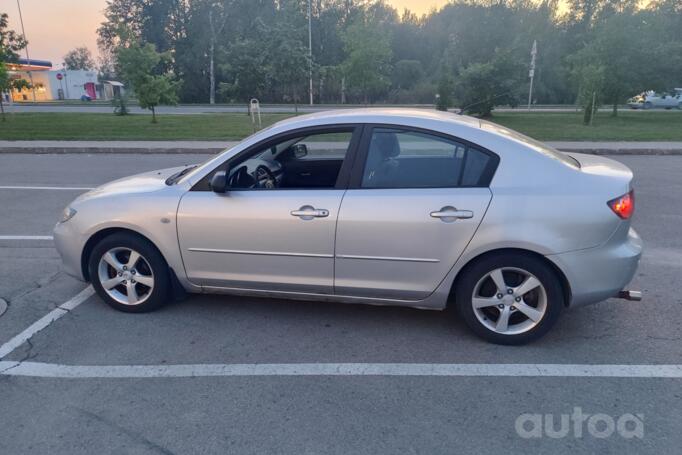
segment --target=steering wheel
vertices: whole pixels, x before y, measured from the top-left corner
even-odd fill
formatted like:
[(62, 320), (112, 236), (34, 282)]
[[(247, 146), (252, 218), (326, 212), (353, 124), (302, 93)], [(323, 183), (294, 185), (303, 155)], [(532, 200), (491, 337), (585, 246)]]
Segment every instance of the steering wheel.
[(277, 187), (277, 180), (274, 174), (267, 166), (263, 165), (258, 165), (254, 173), (256, 183), (255, 187), (262, 188), (272, 189)]

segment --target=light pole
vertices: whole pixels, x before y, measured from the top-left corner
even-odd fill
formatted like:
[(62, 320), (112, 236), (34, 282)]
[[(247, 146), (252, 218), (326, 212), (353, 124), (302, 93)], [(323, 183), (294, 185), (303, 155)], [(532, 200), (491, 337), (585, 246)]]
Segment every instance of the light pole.
[[(26, 39), (26, 35), (25, 33), (23, 19), (20, 4), (20, 0), (17, 0), (17, 4), (22, 32), (24, 39)], [(29, 70), (28, 72), (31, 83), (33, 101), (35, 104), (36, 100), (35, 87), (31, 71)], [(31, 63), (29, 53), (28, 43), (25, 48), (27, 60), (27, 63), (30, 67)]]
[(535, 39), (531, 51), (531, 60), (529, 74), (530, 80), (530, 84), (528, 102), (528, 110), (530, 111), (531, 107), (534, 76), (536, 63), (537, 47), (537, 42)]
[(308, 32), (309, 38), (309, 100), (311, 107), (314, 103), (313, 96), (313, 80), (312, 76), (313, 72), (312, 51), (312, 9), (311, 4), (312, 0), (308, 0), (308, 24), (309, 28)]

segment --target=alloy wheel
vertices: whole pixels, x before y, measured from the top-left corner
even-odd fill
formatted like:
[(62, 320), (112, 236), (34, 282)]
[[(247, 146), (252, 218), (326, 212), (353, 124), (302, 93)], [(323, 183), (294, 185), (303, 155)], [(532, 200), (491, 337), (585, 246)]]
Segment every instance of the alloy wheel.
[(547, 310), (547, 292), (539, 279), (529, 272), (519, 268), (503, 267), (492, 270), (480, 279), (474, 288), (472, 299), (474, 314), (481, 324), (493, 332), (506, 335), (515, 335), (525, 333), (537, 326), (544, 316)]
[(154, 275), (148, 261), (138, 252), (130, 248), (122, 247), (109, 249), (101, 258), (98, 265), (98, 277), (103, 290), (115, 301), (124, 305), (138, 305), (146, 301), (151, 294), (154, 287)]

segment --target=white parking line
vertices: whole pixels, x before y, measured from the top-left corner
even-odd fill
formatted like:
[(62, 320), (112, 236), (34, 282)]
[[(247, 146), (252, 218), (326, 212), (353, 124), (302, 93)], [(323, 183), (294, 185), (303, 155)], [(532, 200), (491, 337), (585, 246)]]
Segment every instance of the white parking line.
[[(85, 379), (108, 378), (171, 378), (206, 377), (295, 376), (406, 376), (441, 377), (567, 377), (594, 378), (663, 378), (682, 379), (682, 364), (660, 365), (651, 364), (637, 365), (577, 364), (484, 364), (402, 363), (289, 363), (267, 364), (207, 364), (163, 365), (69, 365), (24, 361), (0, 361), (0, 376), (20, 376), (50, 378), (74, 378)], [(78, 306), (95, 293), (91, 285), (78, 294), (50, 312), (0, 347), (0, 359), (4, 358), (36, 334)]]
[(0, 235), (0, 240), (53, 240), (53, 236), (30, 236), (8, 235)]
[(682, 378), (682, 365), (619, 365), (555, 364), (424, 364), (402, 363), (307, 363), (263, 364), (207, 364), (185, 365), (110, 365), (94, 366), (66, 365), (32, 362), (20, 362), (2, 361), (0, 365), (0, 375), (23, 376), (51, 378), (78, 378), (83, 379), (106, 378), (174, 378), (197, 377), (252, 376), (416, 376), (439, 377), (577, 377), (604, 378)]
[(16, 349), (38, 332), (51, 324), (78, 306), (94, 294), (94, 290), (92, 286), (88, 286), (75, 296), (57, 307), (25, 329), (0, 347), (0, 359), (5, 357)]
[(85, 191), (94, 189), (94, 187), (75, 187), (53, 186), (0, 186), (0, 189), (19, 190), (55, 190), (78, 191)]

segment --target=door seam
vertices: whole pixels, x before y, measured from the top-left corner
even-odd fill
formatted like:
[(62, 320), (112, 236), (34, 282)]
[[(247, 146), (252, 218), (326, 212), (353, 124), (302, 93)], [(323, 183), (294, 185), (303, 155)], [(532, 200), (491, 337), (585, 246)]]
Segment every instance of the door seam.
[(336, 264), (337, 260), (336, 255), (336, 249), (338, 230), (338, 226), (341, 213), (342, 205), (344, 199), (347, 192), (348, 192), (348, 188), (346, 188), (341, 196), (337, 210), (337, 214), (335, 222), (334, 234), (333, 249), (333, 269), (332, 286), (332, 295), (336, 295)]

